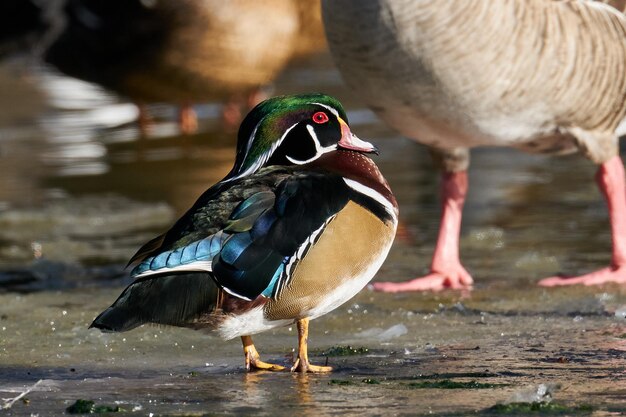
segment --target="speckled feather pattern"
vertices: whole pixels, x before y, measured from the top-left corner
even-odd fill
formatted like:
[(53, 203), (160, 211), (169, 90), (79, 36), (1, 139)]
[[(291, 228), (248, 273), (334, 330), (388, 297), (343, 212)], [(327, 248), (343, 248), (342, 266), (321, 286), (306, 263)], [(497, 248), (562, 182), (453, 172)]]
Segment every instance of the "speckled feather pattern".
[(341, 150), (335, 153), (322, 156), (320, 159), (311, 165), (319, 164), (329, 171), (339, 173), (348, 179), (354, 180), (374, 190), (384, 196), (395, 208), (395, 214), (398, 215), (397, 206), (397, 202), (394, 195), (391, 191), (388, 183), (372, 159), (362, 154), (354, 152)]
[[(618, 11), (604, 4), (578, 0), (370, 0), (356, 2), (349, 0), (323, 0), (323, 12), (330, 48), (346, 82), (387, 122), (405, 135), (431, 146), (452, 153), (465, 148), (482, 145), (512, 146), (536, 152), (563, 153), (581, 150), (596, 162), (603, 162), (617, 153), (616, 128), (624, 118), (626, 110), (626, 20)], [(464, 169), (468, 157), (462, 152), (449, 160), (450, 169)]]

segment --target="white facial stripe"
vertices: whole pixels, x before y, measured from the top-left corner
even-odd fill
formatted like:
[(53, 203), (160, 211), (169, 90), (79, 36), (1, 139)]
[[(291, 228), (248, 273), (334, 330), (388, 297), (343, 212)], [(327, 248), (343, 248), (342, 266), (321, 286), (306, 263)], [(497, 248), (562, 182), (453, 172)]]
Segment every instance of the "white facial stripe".
[(246, 149), (246, 153), (244, 157), (244, 161), (247, 156), (249, 151), (250, 151), (254, 138), (259, 127), (264, 118), (259, 121), (253, 130), (248, 140), (247, 148)]
[(315, 103), (312, 104), (318, 105), (325, 108), (335, 115), (335, 116), (339, 118), (340, 117), (337, 110), (332, 107), (331, 107), (327, 105), (315, 102)]
[(356, 191), (369, 197), (381, 204), (392, 217), (393, 219), (397, 221), (397, 218), (394, 206), (381, 194), (377, 191), (358, 182), (344, 177), (343, 179), (346, 184), (351, 188)]
[[(243, 172), (229, 179), (230, 181), (244, 177), (253, 173), (257, 170), (269, 160), (275, 151), (282, 143), (289, 133), (298, 123), (296, 123), (287, 129), (278, 141), (272, 145), (271, 149), (263, 154), (255, 163)], [(316, 155), (309, 159), (304, 161), (300, 161), (287, 156), (286, 157), (289, 161), (295, 164), (300, 165), (308, 163), (318, 158), (323, 154), (337, 149), (336, 144), (328, 147), (322, 147), (316, 135), (312, 126), (307, 125), (307, 129), (314, 141), (316, 151)], [(245, 161), (251, 148), (258, 129), (265, 118), (262, 118), (257, 124), (248, 140), (246, 152), (242, 160)], [(326, 109), (337, 117), (340, 117), (338, 111), (332, 107), (321, 103), (312, 103)]]
[[(230, 181), (244, 177), (253, 173), (268, 161), (271, 157), (275, 151), (285, 139), (286, 137), (293, 128), (299, 124), (295, 123), (287, 129), (278, 141), (274, 143), (270, 149), (266, 152), (251, 166), (243, 172), (227, 180)], [(246, 155), (243, 157), (244, 162), (248, 155), (249, 150), (250, 150), (259, 125), (262, 122), (259, 122), (255, 128), (249, 140), (248, 147), (246, 151)]]
[(288, 156), (285, 157), (291, 162), (298, 165), (302, 165), (313, 161), (318, 158), (322, 155), (329, 152), (333, 151), (337, 149), (337, 145), (333, 145), (325, 147), (322, 147), (318, 139), (314, 129), (311, 125), (307, 124), (307, 129), (314, 143), (316, 151), (316, 154), (312, 157), (308, 159), (303, 161), (301, 160), (297, 160)]

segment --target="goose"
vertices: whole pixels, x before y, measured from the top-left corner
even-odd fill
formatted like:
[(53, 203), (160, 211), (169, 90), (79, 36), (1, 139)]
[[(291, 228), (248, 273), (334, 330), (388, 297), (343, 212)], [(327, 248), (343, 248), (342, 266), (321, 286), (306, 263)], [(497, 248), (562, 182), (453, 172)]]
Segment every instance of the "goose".
[(347, 0), (322, 0), (322, 14), (330, 51), (345, 81), (380, 118), (402, 134), (429, 147), (441, 172), (442, 217), (429, 275), (400, 283), (375, 282), (374, 289), (389, 292), (470, 288), (474, 280), (460, 261), (459, 242), (462, 211), (468, 187), (469, 148), (481, 146), (508, 146), (532, 153), (563, 154), (579, 152), (598, 165), (596, 181), (607, 202), (612, 234), (611, 262), (608, 267), (577, 277), (549, 277), (538, 282), (544, 286), (580, 284), (626, 283), (626, 196), (623, 164), (618, 151), (618, 137), (625, 132), (626, 96), (626, 17), (614, 6), (623, 8), (625, 1), (610, 0), (611, 4), (582, 0), (368, 0), (358, 2)]

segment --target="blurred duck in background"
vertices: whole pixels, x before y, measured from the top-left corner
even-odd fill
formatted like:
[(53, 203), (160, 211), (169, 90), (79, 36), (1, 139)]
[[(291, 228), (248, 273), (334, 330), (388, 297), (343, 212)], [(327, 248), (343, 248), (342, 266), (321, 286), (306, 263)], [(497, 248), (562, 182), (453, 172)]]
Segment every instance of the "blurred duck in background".
[(618, 152), (618, 137), (625, 131), (626, 97), (626, 18), (617, 8), (624, 10), (625, 1), (600, 2), (573, 0), (473, 0), (469, 1), (399, 0), (322, 0), (322, 11), (330, 50), (347, 84), (388, 124), (410, 138), (429, 146), (442, 172), (442, 215), (439, 234), (429, 274), (407, 282), (374, 284), (375, 289), (388, 292), (469, 288), (474, 281), (459, 259), (459, 240), (462, 211), (468, 187), (469, 148), (477, 146), (508, 146), (536, 153), (562, 154), (581, 152), (599, 166), (596, 181), (608, 204), (613, 246), (611, 263), (608, 267), (576, 278), (553, 277), (540, 281), (545, 286), (576, 284), (626, 283), (626, 194), (623, 164)]
[(318, 1), (280, 0), (234, 0), (226, 2), (217, 0), (57, 0), (46, 2), (31, 0), (9, 0), (2, 7), (17, 14), (15, 21), (0, 36), (0, 52), (14, 51), (29, 44), (34, 52), (65, 74), (101, 85), (135, 102), (140, 108), (139, 122), (144, 132), (149, 119), (142, 105), (154, 103), (170, 103), (180, 105), (179, 124), (182, 133), (194, 133), (197, 128), (197, 119), (191, 103), (214, 101), (225, 103), (223, 117), (226, 126), (237, 127), (243, 113), (263, 99), (262, 88), (272, 82), (291, 60), (319, 52), (326, 48)]
[(45, 31), (46, 26), (44, 17), (39, 6), (28, 0), (5, 0), (0, 3), (0, 18), (2, 22), (0, 26), (0, 58), (4, 58), (9, 54), (31, 49)]

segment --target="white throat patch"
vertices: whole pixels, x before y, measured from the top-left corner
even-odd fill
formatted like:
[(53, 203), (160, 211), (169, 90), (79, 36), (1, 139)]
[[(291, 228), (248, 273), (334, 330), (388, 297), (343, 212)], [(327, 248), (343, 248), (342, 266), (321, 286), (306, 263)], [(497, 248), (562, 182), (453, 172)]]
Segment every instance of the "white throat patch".
[(314, 129), (312, 125), (307, 124), (307, 129), (314, 143), (316, 151), (316, 154), (312, 157), (306, 160), (299, 160), (286, 156), (287, 160), (294, 164), (298, 165), (302, 165), (313, 161), (317, 159), (322, 155), (329, 152), (333, 151), (337, 149), (337, 145), (333, 145), (325, 147), (322, 147), (316, 134)]

